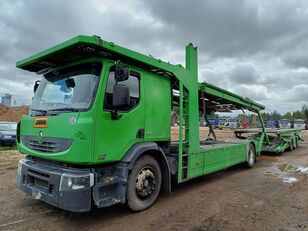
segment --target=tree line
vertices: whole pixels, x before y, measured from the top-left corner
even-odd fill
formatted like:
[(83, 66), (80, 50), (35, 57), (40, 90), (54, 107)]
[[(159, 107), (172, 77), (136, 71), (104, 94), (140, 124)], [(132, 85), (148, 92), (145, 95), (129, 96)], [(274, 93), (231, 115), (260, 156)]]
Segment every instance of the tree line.
[(262, 117), (265, 119), (272, 119), (276, 120), (283, 119), (293, 120), (298, 119), (302, 119), (308, 121), (308, 105), (304, 104), (306, 105), (303, 105), (301, 110), (297, 110), (292, 112), (288, 112), (284, 114), (281, 114), (276, 111), (276, 109), (274, 112), (270, 113), (266, 112), (262, 113)]

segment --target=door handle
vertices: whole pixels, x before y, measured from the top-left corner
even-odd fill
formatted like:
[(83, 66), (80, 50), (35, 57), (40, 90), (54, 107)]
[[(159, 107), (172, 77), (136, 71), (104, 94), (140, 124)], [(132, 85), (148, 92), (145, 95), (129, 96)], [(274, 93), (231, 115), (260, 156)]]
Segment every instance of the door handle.
[(139, 128), (141, 129), (138, 129), (136, 134), (136, 138), (144, 138), (144, 128)]

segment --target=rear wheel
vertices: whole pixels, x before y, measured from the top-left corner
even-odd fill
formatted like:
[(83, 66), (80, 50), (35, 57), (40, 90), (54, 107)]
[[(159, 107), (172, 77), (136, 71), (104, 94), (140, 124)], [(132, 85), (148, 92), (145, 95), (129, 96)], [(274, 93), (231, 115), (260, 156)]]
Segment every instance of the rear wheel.
[(254, 167), (256, 160), (256, 153), (255, 148), (253, 144), (250, 144), (249, 146), (248, 155), (247, 162), (247, 166), (250, 168)]
[(148, 208), (153, 205), (157, 198), (159, 194), (162, 180), (161, 171), (160, 167), (158, 163), (153, 157), (146, 155), (137, 160), (132, 170), (129, 175), (127, 185), (127, 204), (130, 209), (134, 211), (141, 211)]

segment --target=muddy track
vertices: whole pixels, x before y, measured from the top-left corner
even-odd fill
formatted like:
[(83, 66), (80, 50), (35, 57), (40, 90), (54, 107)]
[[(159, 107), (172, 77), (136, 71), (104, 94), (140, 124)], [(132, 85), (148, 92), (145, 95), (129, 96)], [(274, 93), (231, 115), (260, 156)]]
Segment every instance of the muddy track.
[[(252, 169), (247, 169), (241, 166), (237, 166), (178, 185), (174, 186), (172, 194), (162, 194), (154, 206), (142, 213), (132, 213), (123, 206), (116, 206), (104, 209), (97, 209), (90, 212), (81, 214), (66, 212), (30, 198), (18, 191), (15, 182), (18, 159), (22, 157), (15, 151), (6, 151), (0, 153), (0, 230), (89, 230), (214, 230), (308, 230), (308, 173), (299, 171), (300, 167), (308, 167), (308, 132), (304, 131), (306, 140), (298, 149), (277, 156), (267, 155), (259, 157), (256, 166)], [(284, 182), (284, 179), (297, 179), (293, 182)]]

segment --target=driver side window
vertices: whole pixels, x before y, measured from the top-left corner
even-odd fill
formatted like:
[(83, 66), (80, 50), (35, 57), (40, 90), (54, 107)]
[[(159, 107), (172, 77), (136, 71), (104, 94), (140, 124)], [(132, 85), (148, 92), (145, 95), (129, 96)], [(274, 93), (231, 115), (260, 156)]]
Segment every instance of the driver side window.
[[(118, 111), (129, 111), (138, 105), (140, 98), (140, 89), (139, 74), (135, 72), (131, 71), (130, 75), (128, 79), (120, 82), (122, 84), (128, 86), (130, 94), (130, 104), (124, 108), (122, 108)], [(114, 110), (113, 103), (113, 86), (116, 84), (114, 76), (115, 73), (112, 69), (109, 73), (106, 89), (104, 100), (104, 110)]]

